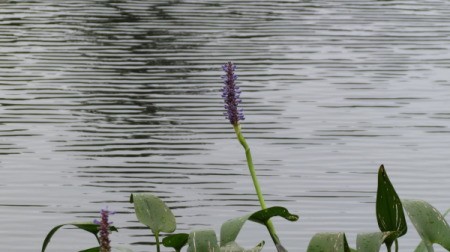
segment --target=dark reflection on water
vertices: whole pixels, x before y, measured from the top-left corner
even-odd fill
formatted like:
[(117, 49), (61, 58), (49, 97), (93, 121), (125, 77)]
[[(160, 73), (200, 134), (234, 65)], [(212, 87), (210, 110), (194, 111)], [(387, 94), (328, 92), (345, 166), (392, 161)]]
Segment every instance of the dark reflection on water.
[[(245, 164), (244, 154), (223, 117), (220, 95), (220, 65), (229, 60), (237, 62), (247, 120), (243, 127), (253, 150), (264, 193), (270, 205), (283, 205), (302, 216), (297, 224), (275, 221), (283, 241), (294, 251), (303, 251), (313, 233), (323, 231), (345, 231), (353, 244), (357, 233), (377, 230), (374, 213), (377, 166), (384, 163), (401, 197), (427, 199), (442, 210), (448, 207), (448, 160), (446, 150), (450, 141), (449, 80), (450, 55), (449, 48), (450, 7), (446, 1), (191, 1), (124, 1), (0, 1), (0, 136), (1, 174), (0, 185), (0, 244), (4, 251), (32, 251), (39, 247), (45, 235), (53, 225), (73, 221), (88, 221), (98, 217), (98, 209), (107, 206), (119, 213), (112, 218), (121, 229), (113, 238), (114, 243), (128, 245), (135, 251), (145, 251), (152, 241), (146, 229), (136, 222), (129, 199), (130, 192), (152, 192), (165, 200), (175, 211), (181, 232), (196, 228), (218, 228), (225, 220), (257, 209), (258, 205)], [(80, 233), (65, 230), (66, 234), (55, 238), (50, 248), (56, 251), (80, 250), (96, 243), (81, 245), (80, 240), (91, 241)], [(248, 223), (240, 241), (248, 248), (263, 239), (270, 240), (264, 230)], [(419, 239), (412, 230), (402, 245), (405, 250), (411, 250)]]

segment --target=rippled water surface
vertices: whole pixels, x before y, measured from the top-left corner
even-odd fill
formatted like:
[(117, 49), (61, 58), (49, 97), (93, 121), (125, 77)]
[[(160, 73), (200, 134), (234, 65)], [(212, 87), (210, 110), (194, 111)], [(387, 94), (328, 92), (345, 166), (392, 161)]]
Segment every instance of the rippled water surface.
[[(46, 234), (56, 224), (75, 221), (89, 221), (98, 217), (100, 209), (107, 206), (118, 213), (111, 218), (121, 230), (112, 237), (113, 243), (129, 247), (136, 251), (148, 251), (153, 238), (136, 220), (129, 199), (130, 192), (151, 192), (165, 200), (177, 217), (179, 231), (184, 232), (198, 228), (218, 228), (226, 220), (259, 209), (245, 162), (244, 152), (234, 137), (232, 128), (222, 116), (220, 65), (230, 60), (237, 64), (246, 120), (242, 126), (251, 146), (260, 180), (269, 205), (283, 205), (301, 216), (298, 223), (275, 220), (279, 235), (290, 251), (304, 251), (313, 233), (327, 231), (345, 231), (353, 246), (357, 232), (377, 231), (375, 216), (376, 171), (379, 165), (384, 164), (401, 198), (425, 198), (442, 211), (449, 207), (450, 173), (449, 147), (450, 143), (450, 4), (444, 0), (374, 1), (370, 0), (300, 1), (161, 1), (154, 0), (75, 1), (0, 1), (0, 251), (38, 251)], [(75, 251), (95, 245), (94, 238), (74, 230), (63, 230), (54, 237), (48, 251)], [(248, 223), (239, 240), (248, 248), (263, 239), (267, 241), (266, 251), (274, 251), (266, 231), (255, 224)], [(411, 251), (418, 242), (418, 236), (410, 224), (409, 234), (399, 242), (405, 251)]]

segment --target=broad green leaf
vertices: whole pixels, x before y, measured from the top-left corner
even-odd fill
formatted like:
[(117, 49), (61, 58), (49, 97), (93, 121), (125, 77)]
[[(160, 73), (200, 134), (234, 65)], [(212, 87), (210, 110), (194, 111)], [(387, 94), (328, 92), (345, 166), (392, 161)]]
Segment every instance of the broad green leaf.
[(161, 232), (171, 233), (175, 231), (176, 227), (176, 223), (175, 218), (170, 209), (166, 205), (166, 204), (157, 197), (151, 194), (147, 193), (133, 193), (130, 198), (130, 202), (134, 204), (135, 212), (138, 220), (142, 223), (150, 228), (154, 234), (158, 235)]
[(263, 242), (265, 241), (260, 242), (257, 246), (252, 249), (248, 249), (248, 250), (240, 246), (235, 242), (234, 241), (229, 243), (224, 246), (220, 247), (220, 251), (223, 252), (260, 252), (263, 248), (265, 243)]
[(91, 248), (84, 250), (78, 252), (100, 252), (100, 247), (92, 247), (94, 248)]
[(247, 214), (247, 215), (229, 220), (222, 224), (220, 232), (220, 242), (221, 246), (224, 246), (230, 242), (231, 242), (235, 241), (242, 227), (252, 214)]
[(379, 252), (382, 244), (384, 243), (385, 239), (391, 235), (396, 232), (376, 232), (372, 233), (368, 233), (358, 234), (357, 237), (356, 243), (358, 252)]
[(185, 246), (188, 242), (189, 236), (189, 234), (185, 233), (178, 233), (180, 234), (176, 234), (165, 237), (162, 241), (162, 244), (166, 247), (170, 247), (174, 248), (177, 252), (181, 251), (181, 248)]
[(192, 231), (189, 236), (187, 252), (220, 252), (220, 250), (215, 232), (212, 230), (199, 230), (195, 231)]
[(394, 231), (394, 233), (385, 238), (384, 242), (389, 249), (393, 242), (399, 237), (403, 236), (407, 231), (407, 226), (405, 216), (402, 205), (401, 201), (388, 177), (383, 165), (381, 165), (379, 169), (378, 176), (378, 184), (376, 204), (376, 213), (378, 225), (382, 232), (387, 232)]
[[(44, 240), (41, 252), (44, 252), (53, 236), (61, 227), (66, 226), (74, 226), (79, 229), (86, 231), (92, 234), (93, 234), (96, 238), (99, 231), (99, 225), (93, 223), (87, 222), (89, 223), (69, 223), (63, 224), (56, 226), (52, 229), (51, 229)], [(117, 232), (118, 230), (114, 226), (110, 226), (110, 231), (114, 231)]]
[(445, 249), (450, 250), (450, 228), (447, 222), (442, 214), (438, 210), (428, 203), (424, 201), (420, 200), (404, 200), (403, 203), (405, 209), (411, 221), (424, 242), (425, 247), (430, 248), (432, 247), (432, 244), (437, 243), (444, 247)]
[(346, 237), (344, 233), (318, 233), (313, 236), (308, 246), (307, 252), (350, 252), (353, 251), (349, 248)]
[[(428, 250), (423, 240), (419, 243), (419, 244), (414, 251), (415, 252), (428, 252)], [(450, 209), (448, 209), (443, 215), (444, 217), (448, 215), (450, 213)]]
[[(89, 222), (85, 222), (87, 223), (69, 223), (61, 225), (59, 226), (70, 225), (71, 225), (83, 230), (84, 230), (92, 234), (97, 235), (99, 232), (99, 226), (100, 225)], [(111, 232), (112, 231), (118, 232), (117, 228), (114, 226), (110, 226), (109, 228)]]
[(235, 241), (244, 223), (248, 220), (265, 225), (270, 218), (277, 216), (279, 216), (291, 221), (295, 221), (298, 220), (298, 216), (290, 213), (287, 209), (283, 207), (275, 206), (262, 210), (237, 218), (229, 220), (222, 224), (220, 234), (220, 243), (222, 247), (229, 243)]

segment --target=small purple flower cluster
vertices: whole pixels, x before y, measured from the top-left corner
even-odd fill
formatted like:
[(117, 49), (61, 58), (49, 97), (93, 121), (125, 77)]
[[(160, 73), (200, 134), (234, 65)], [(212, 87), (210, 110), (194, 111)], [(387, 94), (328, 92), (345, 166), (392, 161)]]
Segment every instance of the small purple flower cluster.
[(233, 125), (238, 125), (239, 121), (245, 119), (242, 108), (238, 108), (238, 104), (241, 103), (240, 95), (241, 91), (235, 82), (237, 80), (238, 76), (234, 74), (236, 66), (230, 62), (229, 62), (221, 67), (226, 74), (222, 76), (223, 80), (224, 86), (221, 91), (222, 91), (222, 97), (224, 100), (225, 104), (224, 106), (227, 111), (224, 114), (229, 121)]
[(115, 213), (106, 209), (102, 209), (100, 213), (101, 215), (101, 219), (100, 221), (96, 220), (94, 220), (94, 224), (100, 225), (99, 226), (99, 231), (100, 235), (99, 239), (100, 243), (100, 252), (111, 252), (111, 249), (109, 236), (110, 230), (110, 226), (113, 222), (109, 222), (109, 215), (111, 215)]

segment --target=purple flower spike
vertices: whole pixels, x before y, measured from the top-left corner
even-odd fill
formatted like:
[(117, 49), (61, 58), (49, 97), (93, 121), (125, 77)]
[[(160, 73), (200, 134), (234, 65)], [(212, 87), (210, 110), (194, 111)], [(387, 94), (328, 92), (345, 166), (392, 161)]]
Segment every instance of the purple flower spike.
[(229, 121), (233, 125), (238, 125), (239, 121), (245, 119), (242, 108), (238, 108), (238, 104), (241, 103), (240, 96), (241, 92), (239, 88), (235, 83), (238, 77), (234, 73), (236, 66), (230, 62), (229, 62), (221, 67), (226, 74), (221, 77), (223, 78), (224, 86), (222, 90), (222, 97), (224, 100), (226, 112), (224, 114)]
[(110, 212), (107, 208), (101, 210), (101, 219), (100, 221), (96, 220), (92, 221), (95, 222), (93, 223), (99, 225), (99, 231), (100, 235), (99, 239), (100, 243), (100, 252), (111, 252), (111, 249), (109, 236), (110, 230), (110, 226), (113, 222), (109, 222), (109, 215), (111, 215), (115, 213), (111, 211)]

